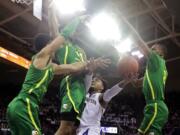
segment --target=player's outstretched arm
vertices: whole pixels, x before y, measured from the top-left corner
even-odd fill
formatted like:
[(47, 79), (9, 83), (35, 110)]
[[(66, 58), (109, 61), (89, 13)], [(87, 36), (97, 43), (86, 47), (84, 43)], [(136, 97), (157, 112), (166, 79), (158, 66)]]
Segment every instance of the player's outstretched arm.
[(85, 16), (80, 16), (75, 18), (67, 24), (66, 25), (62, 30), (61, 33), (66, 39), (71, 38), (72, 38), (72, 36), (76, 31), (78, 27), (80, 24), (85, 22), (85, 21), (88, 17), (88, 15), (83, 15)]
[(96, 59), (91, 60), (93, 59), (88, 60), (90, 61), (82, 62), (78, 62), (71, 64), (63, 64), (61, 65), (53, 64), (54, 73), (57, 75), (65, 74), (69, 74), (78, 73), (84, 71), (91, 71), (93, 66), (93, 70), (95, 68), (100, 68), (98, 67), (104, 68), (108, 66), (109, 62), (109, 60), (107, 59), (98, 58)]
[(122, 91), (133, 79), (134, 78), (137, 76), (133, 75), (129, 75), (129, 76), (114, 86), (110, 89), (106, 90), (103, 94), (101, 94), (99, 98), (99, 103), (100, 101), (101, 106), (105, 108), (112, 98)]
[(69, 74), (78, 73), (82, 71), (88, 70), (87, 69), (88, 62), (75, 62), (77, 63), (69, 64), (63, 64), (61, 65), (53, 64), (53, 67), (55, 75)]
[[(104, 69), (108, 67), (109, 65), (110, 63), (111, 65), (111, 60), (107, 58), (100, 57), (95, 59), (94, 58), (90, 58), (90, 62), (92, 62), (88, 65), (88, 69), (90, 73), (92, 73), (97, 69), (99, 68)], [(92, 63), (94, 64), (91, 64)]]
[(37, 54), (39, 56), (37, 57), (51, 56), (52, 56), (53, 53), (63, 45), (64, 41), (64, 37), (60, 35), (54, 39), (51, 43), (46, 46)]
[(59, 24), (56, 12), (56, 10), (53, 0), (47, 0), (48, 6), (47, 5), (48, 15), (48, 22), (50, 34), (52, 38), (54, 38), (58, 36), (59, 34)]
[(147, 45), (143, 40), (138, 40), (138, 46), (139, 48), (146, 57), (148, 57), (150, 53), (151, 50), (150, 49)]
[(129, 28), (130, 26), (132, 30), (137, 42), (139, 48), (143, 53), (146, 57), (148, 57), (150, 53), (150, 48), (148, 46), (137, 32), (134, 27), (130, 24), (128, 25), (130, 25)]
[(51, 58), (54, 53), (58, 48), (62, 46), (64, 42), (64, 38), (60, 35), (58, 37), (54, 39), (51, 43), (47, 45), (42, 49), (41, 50), (38, 54), (37, 52), (35, 59), (33, 61), (33, 65), (37, 68), (41, 69), (47, 66), (48, 62)]
[(126, 22), (126, 23), (130, 28), (132, 30), (133, 34), (134, 35), (139, 47), (142, 51), (145, 56), (149, 56), (150, 52), (150, 48), (148, 46), (144, 41), (139, 34), (135, 29), (129, 22), (126, 18), (121, 15), (121, 19), (125, 22)]
[(142, 87), (143, 83), (143, 79), (145, 78), (141, 77), (143, 78), (133, 80), (131, 83), (133, 86), (133, 87), (138, 88)]

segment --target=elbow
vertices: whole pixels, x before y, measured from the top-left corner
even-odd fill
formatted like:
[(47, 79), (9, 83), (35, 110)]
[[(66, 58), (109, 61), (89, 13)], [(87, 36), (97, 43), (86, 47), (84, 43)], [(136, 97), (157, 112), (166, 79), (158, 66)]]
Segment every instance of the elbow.
[(59, 34), (58, 35), (59, 39), (63, 45), (64, 41), (65, 43), (65, 37), (63, 35)]
[(59, 35), (58, 39), (59, 37), (59, 44), (62, 44), (60, 45), (64, 44), (65, 40), (65, 38), (61, 35)]

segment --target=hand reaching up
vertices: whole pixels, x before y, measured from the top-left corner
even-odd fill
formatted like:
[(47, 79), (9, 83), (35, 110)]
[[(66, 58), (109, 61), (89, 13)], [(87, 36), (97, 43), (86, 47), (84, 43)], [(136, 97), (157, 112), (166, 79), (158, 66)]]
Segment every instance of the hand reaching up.
[(87, 65), (89, 71), (92, 72), (99, 68), (104, 69), (108, 67), (111, 62), (111, 60), (109, 59), (107, 59), (100, 57), (96, 59), (92, 58), (90, 58), (89, 63)]

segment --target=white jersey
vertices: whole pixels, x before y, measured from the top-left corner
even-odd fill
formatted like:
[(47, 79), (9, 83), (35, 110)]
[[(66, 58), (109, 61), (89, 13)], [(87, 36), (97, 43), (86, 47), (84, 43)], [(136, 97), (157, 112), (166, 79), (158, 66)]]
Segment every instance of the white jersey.
[(105, 110), (100, 104), (99, 101), (99, 96), (102, 94), (100, 93), (96, 93), (91, 95), (89, 94), (87, 94), (85, 104), (86, 102), (86, 105), (82, 114), (80, 122), (80, 127), (91, 126), (95, 126), (100, 127), (100, 121), (103, 114)]
[(99, 101), (99, 96), (102, 94), (100, 93), (96, 93), (91, 95), (89, 94), (87, 94), (86, 97), (86, 102), (85, 100), (86, 105), (83, 112), (81, 117), (79, 129), (77, 131), (77, 135), (99, 135), (100, 133), (100, 121), (103, 114), (105, 110), (100, 104)]
[[(95, 93), (91, 95), (88, 93), (86, 96), (86, 100), (85, 102), (86, 104), (81, 117), (80, 121), (80, 125), (78, 129), (77, 130), (77, 135), (100, 135), (100, 121), (103, 114), (105, 110), (101, 105), (99, 102), (99, 95), (100, 97), (101, 93)], [(122, 90), (118, 85), (115, 85), (115, 86), (108, 90), (106, 91), (110, 91), (109, 94), (109, 95), (111, 98), (109, 100)], [(85, 80), (84, 79), (87, 92), (89, 88), (90, 88), (92, 80), (92, 75), (86, 75)], [(108, 95), (107, 93), (106, 95)]]

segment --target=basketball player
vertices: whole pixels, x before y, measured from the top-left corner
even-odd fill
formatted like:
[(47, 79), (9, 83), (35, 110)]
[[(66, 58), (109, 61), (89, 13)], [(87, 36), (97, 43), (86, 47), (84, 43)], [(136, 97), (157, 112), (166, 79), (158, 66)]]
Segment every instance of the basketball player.
[[(39, 120), (38, 115), (39, 109), (39, 105), (47, 90), (47, 88), (49, 84), (53, 78), (54, 74), (57, 75), (67, 74), (79, 72), (84, 70), (87, 68), (88, 64), (94, 64), (91, 62), (86, 62), (88, 61), (73, 63), (75, 64), (68, 64), (58, 65), (54, 63), (51, 62), (53, 53), (61, 46), (62, 46), (64, 42), (64, 38), (61, 36), (59, 36), (50, 43), (48, 44), (49, 40), (50, 40), (49, 36), (45, 35), (39, 35), (36, 39), (35, 44), (36, 48), (41, 50), (32, 58), (32, 62), (27, 73), (21, 90), (17, 97), (14, 98), (8, 106), (7, 113), (7, 117), (8, 121), (11, 131), (12, 135), (40, 135), (42, 134)], [(40, 48), (46, 45), (47, 43), (48, 45), (42, 49)]]
[[(77, 130), (77, 135), (100, 135), (100, 121), (103, 114), (107, 105), (113, 97), (117, 95), (118, 93), (122, 91), (125, 86), (131, 81), (131, 77), (124, 80), (119, 83), (111, 88), (111, 89), (106, 90), (106, 85), (105, 81), (101, 78), (99, 77), (95, 77), (94, 79), (93, 77), (92, 83), (90, 88), (86, 97), (86, 104), (80, 121), (80, 125), (78, 129)], [(102, 91), (107, 90), (104, 92)], [(86, 83), (86, 84), (90, 85), (87, 83)], [(90, 82), (91, 84), (91, 81), (89, 81)]]
[[(60, 84), (60, 88), (61, 110), (60, 108), (61, 117), (60, 126), (55, 135), (71, 135), (75, 133), (77, 126), (76, 124), (80, 117), (84, 106), (85, 97), (86, 93), (84, 80), (86, 75), (84, 74), (79, 74), (77, 75), (69, 75), (64, 77)], [(61, 33), (65, 38), (66, 40), (64, 47), (59, 49), (56, 53), (56, 58), (60, 65), (61, 64), (68, 64), (76, 62), (81, 62), (86, 61), (86, 55), (83, 49), (77, 44), (76, 40), (77, 34), (86, 19), (88, 19), (88, 16), (84, 15), (84, 16), (77, 17), (72, 21), (65, 26)], [(51, 10), (50, 14), (49, 25), (51, 26), (51, 30), (54, 36), (55, 35), (57, 34), (58, 26), (57, 20), (53, 6), (51, 6), (50, 9)], [(99, 62), (95, 62), (96, 64), (93, 70), (102, 66), (98, 66)], [(106, 64), (108, 64), (109, 63), (107, 59)]]
[[(80, 74), (76, 75), (66, 75), (60, 83), (60, 97), (61, 101), (60, 116), (61, 114), (60, 126), (55, 135), (71, 135), (76, 131), (75, 129), (75, 125), (76, 121), (78, 121), (83, 109), (84, 102), (86, 93), (85, 86), (84, 82), (85, 74)], [(79, 46), (75, 40), (76, 40), (77, 29), (79, 29), (79, 27), (83, 22), (85, 18), (84, 17), (78, 17), (76, 18), (71, 22), (65, 26), (61, 33), (65, 38), (66, 40), (64, 46), (65, 47), (60, 48), (56, 53), (56, 58), (59, 64), (69, 64), (77, 62), (82, 62), (86, 61), (86, 55), (83, 49), (79, 47)], [(51, 19), (52, 25), (53, 27), (55, 21), (53, 21), (58, 19)], [(56, 31), (57, 27), (54, 31)]]
[[(65, 76), (60, 85), (61, 109), (60, 108), (61, 117), (60, 126), (57, 132), (56, 131), (56, 135), (71, 135), (76, 131), (75, 129), (77, 125), (75, 125), (78, 120), (79, 122), (79, 117), (80, 117), (84, 107), (85, 95), (86, 95), (85, 84), (84, 85), (85, 74), (81, 74), (77, 75), (71, 75)], [(56, 55), (56, 59), (57, 59), (59, 63), (63, 64), (67, 63), (68, 64), (76, 62), (81, 62), (86, 61), (86, 55), (83, 49), (78, 46), (73, 40), (67, 39), (66, 42), (65, 46), (57, 51)], [(79, 24), (81, 20), (77, 17), (75, 21), (70, 24), (72, 26), (66, 26), (65, 31), (64, 29), (64, 34), (66, 34), (66, 29), (71, 28), (76, 29), (73, 27), (78, 27)]]
[(147, 58), (147, 62), (146, 71), (144, 77), (144, 78), (135, 81), (137, 82), (133, 85), (142, 85), (143, 87), (143, 93), (145, 97), (146, 103), (146, 105), (144, 111), (144, 118), (138, 130), (138, 134), (149, 135), (162, 135), (162, 129), (168, 119), (168, 115), (169, 113), (168, 108), (164, 101), (165, 99), (164, 92), (165, 94), (165, 85), (168, 73), (167, 72), (166, 66), (164, 58), (166, 54), (166, 49), (164, 45), (158, 44), (153, 45), (151, 49), (146, 44), (141, 37), (134, 28), (127, 20), (127, 19), (122, 16), (121, 17), (131, 29), (135, 37), (138, 42), (139, 47)]
[(140, 47), (144, 53), (147, 58), (147, 64), (145, 73), (144, 78), (137, 81), (136, 81), (135, 85), (137, 85), (137, 86), (143, 82), (143, 92), (145, 97), (146, 103), (146, 105), (144, 111), (144, 118), (138, 130), (139, 134), (148, 135), (162, 135), (162, 129), (168, 119), (168, 114), (169, 114), (167, 106), (164, 101), (165, 99), (164, 93), (165, 89), (165, 85), (167, 77), (167, 71), (165, 62), (164, 58), (166, 53), (166, 49), (163, 45), (159, 44), (154, 44), (150, 50), (143, 42), (140, 42)]

